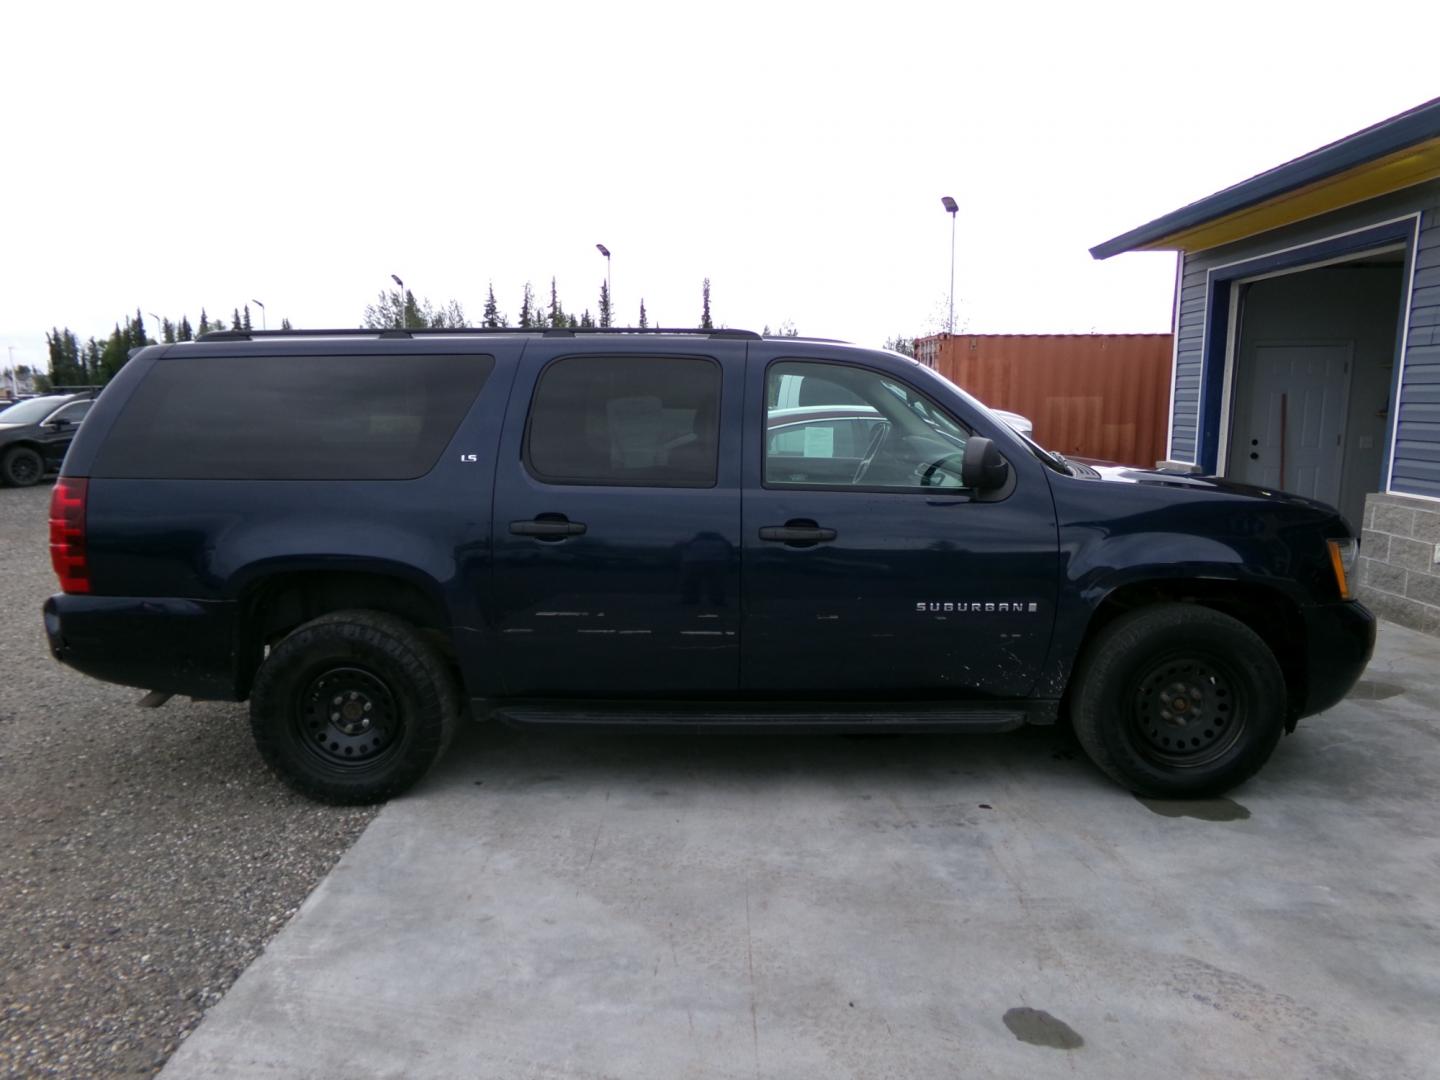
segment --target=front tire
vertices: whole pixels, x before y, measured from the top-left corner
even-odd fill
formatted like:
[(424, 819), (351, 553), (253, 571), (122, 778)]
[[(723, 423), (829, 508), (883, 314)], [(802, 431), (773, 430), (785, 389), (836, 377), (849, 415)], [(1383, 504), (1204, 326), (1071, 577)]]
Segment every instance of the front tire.
[(30, 447), (14, 447), (0, 457), (0, 482), (7, 486), (26, 487), (36, 485), (44, 477), (44, 463), (41, 455)]
[(1227, 615), (1195, 604), (1157, 605), (1129, 613), (1105, 628), (1086, 651), (1072, 699), (1072, 722), (1079, 741), (1098, 768), (1137, 795), (1166, 798), (1198, 798), (1219, 795), (1253, 776), (1267, 761), (1283, 733), (1286, 701), (1285, 679), (1272, 652), (1249, 627)]
[(357, 610), (329, 613), (299, 627), (272, 649), (257, 673), (250, 702), (251, 727), (261, 756), (289, 787), (309, 797), (335, 804), (375, 803), (406, 791), (427, 772), (452, 740), (460, 712), (460, 694), (443, 660), (409, 623), (388, 614)]

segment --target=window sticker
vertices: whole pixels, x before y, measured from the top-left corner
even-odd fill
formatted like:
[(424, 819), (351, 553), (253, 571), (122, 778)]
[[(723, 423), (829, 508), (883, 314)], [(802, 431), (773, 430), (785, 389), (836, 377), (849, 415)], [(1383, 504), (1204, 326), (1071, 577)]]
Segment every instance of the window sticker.
[(811, 426), (804, 429), (804, 439), (803, 456), (807, 458), (834, 458), (834, 426)]

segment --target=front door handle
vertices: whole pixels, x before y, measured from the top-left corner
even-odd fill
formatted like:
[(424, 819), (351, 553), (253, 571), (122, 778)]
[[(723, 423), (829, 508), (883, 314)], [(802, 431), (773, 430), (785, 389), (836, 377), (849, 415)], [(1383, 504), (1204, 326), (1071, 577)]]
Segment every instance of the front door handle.
[(571, 522), (562, 515), (542, 515), (533, 520), (527, 521), (512, 521), (509, 526), (509, 532), (514, 535), (535, 537), (544, 540), (557, 540), (585, 534), (588, 528), (584, 523)]
[(793, 520), (782, 526), (760, 527), (759, 538), (764, 541), (780, 542), (791, 544), (812, 543), (833, 541), (837, 535), (836, 530), (818, 526), (815, 522), (807, 520)]

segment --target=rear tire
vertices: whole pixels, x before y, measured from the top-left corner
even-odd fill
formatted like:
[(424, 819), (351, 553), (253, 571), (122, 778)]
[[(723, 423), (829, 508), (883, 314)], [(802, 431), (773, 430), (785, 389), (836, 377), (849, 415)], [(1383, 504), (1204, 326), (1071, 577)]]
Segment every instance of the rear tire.
[(302, 794), (331, 804), (376, 803), (406, 791), (427, 772), (453, 739), (460, 710), (460, 694), (441, 656), (410, 624), (386, 613), (355, 610), (329, 613), (299, 627), (272, 649), (256, 675), (250, 706), (252, 730), (260, 754), (285, 783)]
[(1198, 798), (1219, 795), (1252, 776), (1267, 762), (1284, 729), (1286, 699), (1285, 680), (1274, 655), (1259, 636), (1235, 618), (1195, 604), (1163, 604), (1128, 613), (1104, 629), (1086, 650), (1072, 700), (1073, 729), (1086, 752), (1101, 770), (1137, 795), (1167, 798)]
[(44, 476), (44, 463), (41, 455), (31, 448), (22, 446), (10, 449), (0, 459), (0, 482), (6, 486), (26, 487), (36, 485)]

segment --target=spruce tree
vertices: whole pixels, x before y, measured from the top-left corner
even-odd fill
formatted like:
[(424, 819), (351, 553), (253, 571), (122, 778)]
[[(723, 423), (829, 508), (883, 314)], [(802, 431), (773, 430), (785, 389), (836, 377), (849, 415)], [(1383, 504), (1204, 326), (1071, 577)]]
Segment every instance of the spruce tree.
[(249, 310), (248, 304), (244, 306), (243, 313), (243, 320), (242, 327), (245, 331), (249, 331), (252, 329), (250, 309)]
[(282, 317), (281, 325), (281, 329), (287, 331), (293, 329), (293, 328), (288, 317)]
[(122, 331), (119, 325), (115, 325), (109, 338), (100, 350), (99, 365), (99, 382), (107, 384), (128, 360), (130, 345), (127, 339), (130, 326), (128, 318), (126, 331)]
[(599, 308), (599, 327), (607, 328), (612, 326), (611, 300), (608, 281), (601, 284)]
[(648, 328), (648, 322), (645, 304), (643, 298), (640, 300), (639, 321), (639, 328), (644, 329)]
[(177, 342), (185, 342), (193, 340), (194, 334), (191, 325), (188, 321), (188, 316), (182, 314), (182, 318), (177, 328), (176, 335)]
[(99, 342), (92, 336), (88, 341), (85, 350), (82, 368), (83, 374), (83, 381), (92, 385), (98, 384), (102, 381), (101, 362), (102, 349)]
[(162, 319), (162, 339), (165, 344), (174, 344), (176, 341), (176, 326), (167, 318)]
[(558, 299), (556, 280), (552, 275), (548, 316), (548, 325), (553, 328), (564, 328), (567, 324), (563, 310)]
[(700, 324), (700, 329), (710, 330), (714, 328), (711, 313), (711, 302), (710, 295), (711, 289), (710, 280), (707, 276), (703, 281), (702, 292), (702, 316)]
[(401, 325), (404, 329), (422, 328), (428, 325), (428, 321), (422, 313), (412, 292), (407, 288), (404, 292), (404, 300)]
[(532, 285), (526, 281), (523, 292), (519, 318), (519, 326), (524, 329), (534, 328), (538, 322), (538, 313), (535, 308)]
[(55, 329), (46, 334), (50, 365), (50, 380), (53, 385), (71, 385), (85, 383), (87, 379), (80, 353), (79, 343), (72, 331), (68, 327), (63, 330)]
[(492, 280), (489, 286), (487, 298), (484, 310), (483, 325), (488, 328), (497, 329), (504, 325), (503, 318), (500, 314), (494, 293)]
[(198, 335), (203, 335), (211, 329), (206, 310), (202, 307), (198, 329)]
[(237, 330), (242, 328), (242, 319), (238, 308), (233, 310), (232, 325)]

